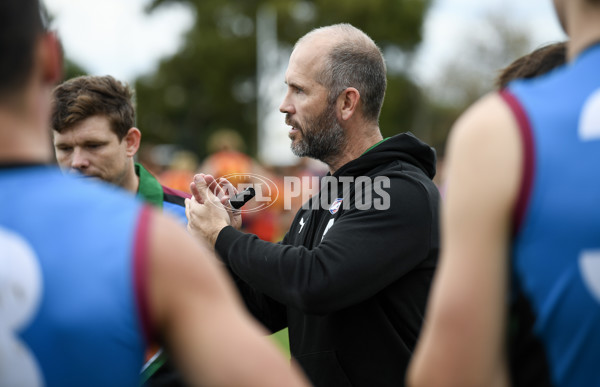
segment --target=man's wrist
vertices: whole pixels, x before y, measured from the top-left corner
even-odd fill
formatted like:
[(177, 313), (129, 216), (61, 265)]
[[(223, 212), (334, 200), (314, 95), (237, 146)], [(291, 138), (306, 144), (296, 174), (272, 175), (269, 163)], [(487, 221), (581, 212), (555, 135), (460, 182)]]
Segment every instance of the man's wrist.
[(226, 265), (230, 265), (230, 249), (235, 245), (238, 240), (246, 235), (242, 232), (236, 229), (232, 225), (228, 225), (222, 229), (217, 235), (216, 243), (214, 247), (216, 252), (219, 256), (222, 262)]
[(224, 228), (228, 226), (228, 224), (224, 223), (221, 225), (217, 226), (211, 234), (210, 233), (209, 240), (210, 244), (214, 247), (216, 243), (218, 237), (220, 233)]

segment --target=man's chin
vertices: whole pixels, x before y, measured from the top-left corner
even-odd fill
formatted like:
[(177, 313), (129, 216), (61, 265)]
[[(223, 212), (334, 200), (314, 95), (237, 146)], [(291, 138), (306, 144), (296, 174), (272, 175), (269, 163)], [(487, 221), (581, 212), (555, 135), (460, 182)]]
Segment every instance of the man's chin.
[(307, 148), (305, 144), (300, 140), (296, 140), (298, 141), (292, 141), (290, 148), (293, 154), (298, 157), (303, 157), (307, 155)]
[(294, 131), (290, 131), (288, 134), (288, 136), (292, 141), (292, 143), (296, 142), (301, 140), (301, 136), (299, 131), (295, 130)]

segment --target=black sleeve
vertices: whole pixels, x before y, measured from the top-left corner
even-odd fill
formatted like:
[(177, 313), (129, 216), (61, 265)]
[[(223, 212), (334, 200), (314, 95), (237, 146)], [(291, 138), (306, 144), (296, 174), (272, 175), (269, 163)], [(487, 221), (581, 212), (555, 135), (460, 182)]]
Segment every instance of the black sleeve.
[(388, 191), (391, 198), (391, 207), (386, 210), (358, 210), (352, 205), (338, 217), (319, 245), (310, 250), (305, 247), (275, 244), (261, 240), (254, 235), (242, 233), (231, 227), (224, 228), (219, 234), (215, 248), (225, 262), (236, 274), (253, 288), (271, 297), (284, 305), (298, 309), (309, 314), (327, 314), (360, 302), (372, 296), (414, 268), (429, 257), (437, 212), (437, 205), (420, 182), (405, 177), (394, 177)]
[(272, 333), (274, 333), (286, 327), (287, 327), (287, 315), (285, 306), (276, 301), (251, 287), (240, 278), (229, 268), (230, 275), (243, 299), (246, 306), (250, 313), (268, 329)]

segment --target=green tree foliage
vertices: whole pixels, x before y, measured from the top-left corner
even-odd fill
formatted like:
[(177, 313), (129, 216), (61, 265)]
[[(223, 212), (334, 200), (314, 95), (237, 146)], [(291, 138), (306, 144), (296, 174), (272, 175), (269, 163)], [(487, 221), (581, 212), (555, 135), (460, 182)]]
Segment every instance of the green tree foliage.
[(66, 57), (64, 60), (63, 80), (67, 80), (78, 76), (87, 75), (88, 73), (84, 68), (74, 61)]
[(481, 19), (477, 34), (468, 33), (461, 40), (462, 44), (455, 46), (460, 55), (453, 55), (440, 64), (439, 73), (432, 83), (423, 87), (426, 102), (421, 105), (418, 118), (415, 122), (415, 127), (422, 132), (428, 131), (428, 135), (423, 136), (437, 149), (440, 160), (444, 155), (447, 137), (454, 123), (465, 109), (485, 94), (494, 90), (494, 81), (500, 70), (517, 58), (534, 49), (529, 33), (524, 26), (514, 21), (510, 15), (498, 8), (489, 12)]
[[(149, 7), (150, 12), (164, 4), (177, 2), (187, 4), (196, 16), (196, 21), (185, 37), (184, 44), (177, 54), (162, 61), (156, 73), (138, 79), (135, 85), (138, 105), (138, 124), (143, 129), (145, 141), (176, 144), (204, 156), (206, 139), (214, 131), (224, 127), (235, 128), (245, 137), (249, 153), (255, 153), (257, 140), (256, 93), (256, 15), (258, 8), (268, 4), (277, 12), (277, 33), (280, 44), (291, 47), (298, 38), (315, 27), (342, 22), (348, 22), (367, 32), (385, 51), (400, 52), (406, 63), (421, 38), (422, 20), (431, 0), (317, 0), (309, 1), (287, 0), (155, 0)], [(410, 129), (422, 95), (404, 71), (388, 71), (388, 90), (380, 123), (385, 136)]]
[(495, 79), (498, 75), (500, 70), (517, 58), (525, 54), (533, 49), (531, 39), (525, 27), (513, 21), (502, 12), (497, 10), (488, 12), (480, 21), (481, 27), (477, 34), (465, 34), (461, 46), (457, 46), (461, 54), (450, 57), (441, 67), (442, 71), (435, 83), (439, 91), (432, 94), (442, 103), (463, 109), (485, 94), (493, 90)]

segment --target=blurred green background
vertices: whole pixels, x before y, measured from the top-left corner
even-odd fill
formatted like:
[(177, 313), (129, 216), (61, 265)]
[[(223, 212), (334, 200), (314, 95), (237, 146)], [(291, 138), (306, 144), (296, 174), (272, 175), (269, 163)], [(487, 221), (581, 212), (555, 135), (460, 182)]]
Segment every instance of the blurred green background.
[[(421, 39), (421, 26), (429, 1), (365, 0), (276, 1), (239, 0), (235, 1), (210, 0), (194, 1), (184, 1), (195, 9), (196, 22), (186, 36), (184, 45), (180, 52), (162, 62), (157, 73), (140, 78), (134, 85), (137, 92), (139, 126), (143, 128), (145, 140), (180, 145), (205, 156), (203, 147), (211, 133), (223, 127), (234, 128), (241, 133), (246, 142), (248, 152), (255, 156), (257, 151), (257, 86), (256, 77), (257, 69), (256, 20), (260, 7), (269, 7), (276, 12), (278, 44), (292, 46), (298, 38), (315, 27), (341, 22), (348, 22), (367, 32), (384, 49), (396, 48), (410, 54)], [(421, 98), (420, 91), (406, 75), (399, 71), (389, 73), (389, 84), (380, 126), (386, 136), (411, 128)], [(183, 0), (155, 0), (149, 9), (153, 10), (167, 3)]]

